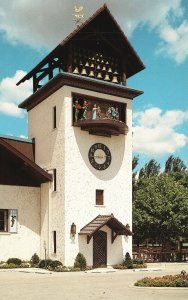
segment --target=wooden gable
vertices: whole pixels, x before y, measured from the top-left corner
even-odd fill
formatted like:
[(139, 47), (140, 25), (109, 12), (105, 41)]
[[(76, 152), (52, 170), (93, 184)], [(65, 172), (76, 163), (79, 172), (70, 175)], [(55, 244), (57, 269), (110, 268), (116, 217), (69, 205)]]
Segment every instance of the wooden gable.
[[(122, 85), (126, 85), (126, 79), (146, 68), (110, 12), (106, 5), (104, 5), (98, 10), (87, 20), (83, 24), (79, 26), (33, 69), (16, 84), (18, 85), (28, 79), (33, 78), (33, 90), (34, 92), (41, 88), (43, 79), (51, 80), (59, 71), (71, 73), (76, 73), (82, 76), (88, 76)], [(85, 70), (86, 66), (91, 67)], [(106, 72), (102, 69), (106, 68)]]

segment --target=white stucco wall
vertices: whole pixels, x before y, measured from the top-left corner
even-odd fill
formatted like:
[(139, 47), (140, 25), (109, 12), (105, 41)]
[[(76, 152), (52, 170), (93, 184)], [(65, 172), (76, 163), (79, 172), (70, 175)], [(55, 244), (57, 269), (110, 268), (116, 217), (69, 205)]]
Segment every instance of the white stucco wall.
[[(36, 138), (36, 163), (48, 170), (57, 169), (57, 192), (49, 191), (49, 201), (48, 205), (49, 209), (48, 220), (45, 224), (47, 230), (49, 230), (49, 256), (63, 261), (65, 265), (73, 265), (76, 255), (80, 250), (87, 258), (88, 264), (92, 266), (92, 239), (87, 246), (86, 237), (77, 236), (80, 229), (93, 219), (99, 214), (112, 214), (124, 224), (132, 224), (132, 139), (132, 113), (131, 100), (81, 89), (64, 86), (30, 111), (29, 112), (29, 138)], [(129, 131), (127, 135), (113, 136), (111, 138), (93, 135), (76, 127), (72, 127), (72, 92), (76, 93), (89, 95), (103, 99), (122, 102), (127, 104), (127, 124), (129, 127)], [(88, 158), (88, 153), (90, 146), (97, 142), (100, 142), (108, 146), (112, 155), (112, 161), (110, 167), (103, 171), (95, 170), (90, 164)], [(122, 245), (122, 251), (115, 251), (116, 255), (115, 261), (109, 253), (108, 264), (121, 262), (126, 251), (132, 253), (132, 243), (131, 238), (118, 237), (114, 242), (110, 249), (115, 249), (118, 244)], [(95, 206), (95, 197), (96, 189), (100, 189), (104, 190), (104, 206)], [(53, 106), (56, 106), (57, 114), (57, 129), (52, 129), (52, 116)], [(52, 230), (57, 231), (57, 253), (53, 254)], [(73, 221), (76, 225), (77, 231), (75, 238), (71, 238), (70, 233), (70, 228)], [(45, 234), (43, 229), (42, 236), (42, 240)]]
[[(46, 247), (48, 257), (64, 261), (64, 245), (65, 241), (64, 234), (64, 216), (65, 212), (64, 205), (64, 130), (65, 126), (64, 121), (64, 103), (62, 94), (62, 90), (58, 90), (44, 101), (28, 112), (28, 134), (29, 138), (35, 138), (35, 143), (36, 147), (35, 152), (35, 157), (36, 163), (46, 170), (51, 173), (53, 169), (57, 169), (57, 191), (53, 191), (53, 184), (51, 183), (42, 185), (41, 188), (41, 254), (44, 258), (44, 248)], [(57, 129), (53, 129), (53, 107), (57, 106)], [(56, 231), (57, 241), (57, 253), (54, 253), (53, 244), (53, 231)]]
[[(65, 209), (66, 213), (65, 220), (65, 238), (66, 242), (65, 249), (65, 265), (71, 265), (77, 253), (81, 250), (86, 257), (88, 254), (88, 246), (92, 253), (92, 242), (89, 247), (85, 242), (81, 243), (82, 238), (77, 235), (73, 241), (70, 237), (70, 227), (73, 222), (77, 225), (77, 234), (79, 230), (101, 213), (104, 215), (113, 213), (115, 217), (119, 219), (124, 224), (128, 224), (132, 225), (132, 125), (132, 113), (131, 100), (89, 91), (68, 87), (64, 87), (63, 91), (65, 108), (65, 156)], [(129, 130), (127, 136), (123, 135), (107, 137), (91, 135), (86, 131), (82, 131), (80, 128), (72, 126), (72, 103), (71, 94), (72, 92), (96, 97), (109, 100), (123, 102), (127, 104), (127, 123)], [(88, 159), (88, 152), (91, 146), (96, 142), (103, 143), (111, 150), (112, 160), (110, 167), (103, 171), (98, 171), (91, 166)], [(112, 250), (119, 246), (121, 247), (121, 251), (115, 251), (115, 255), (112, 260), (112, 255), (113, 251), (109, 252), (108, 260), (108, 264), (121, 262), (126, 252), (132, 253), (132, 241), (131, 237), (125, 238), (120, 236), (115, 240), (113, 245), (111, 245), (111, 234), (108, 234), (110, 241), (108, 244)], [(96, 206), (95, 201), (96, 189), (100, 189), (104, 190), (104, 206)], [(88, 261), (92, 262), (92, 257), (88, 257)]]
[(40, 254), (40, 188), (10, 186), (0, 185), (0, 209), (18, 209), (18, 233), (6, 233), (0, 232), (0, 261), (5, 261), (11, 257), (16, 257), (25, 260), (30, 260), (31, 256), (35, 253)]

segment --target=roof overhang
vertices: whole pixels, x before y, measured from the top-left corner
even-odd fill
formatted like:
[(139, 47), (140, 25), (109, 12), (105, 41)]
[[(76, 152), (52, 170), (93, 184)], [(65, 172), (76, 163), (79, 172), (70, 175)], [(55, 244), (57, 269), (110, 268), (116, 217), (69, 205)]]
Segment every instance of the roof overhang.
[(87, 242), (88, 244), (90, 240), (97, 231), (101, 229), (104, 225), (107, 225), (112, 231), (112, 243), (114, 242), (115, 238), (119, 235), (124, 235), (128, 236), (132, 235), (132, 231), (131, 233), (128, 223), (126, 226), (121, 223), (117, 218), (115, 218), (113, 214), (109, 215), (99, 215), (89, 223), (80, 230), (79, 235), (86, 235), (87, 237)]
[[(7, 164), (8, 162), (10, 168), (10, 163), (12, 162), (11, 170), (10, 169), (8, 174), (6, 174), (5, 170), (2, 169), (0, 173), (1, 175), (1, 180), (0, 184), (9, 184), (9, 181), (7, 177), (11, 177), (11, 184), (9, 185), (17, 185), (40, 186), (40, 184), (47, 182), (52, 181), (52, 175), (48, 173), (41, 168), (34, 162), (27, 157), (22, 153), (15, 148), (10, 144), (6, 142), (3, 138), (0, 138), (0, 151), (4, 152), (3, 153), (1, 157), (2, 161), (1, 162), (1, 167), (3, 163), (6, 169), (6, 165), (5, 161), (7, 158)], [(18, 177), (20, 176), (23, 178), (23, 184), (21, 181)], [(27, 175), (27, 179), (26, 181), (23, 174)], [(18, 170), (14, 170), (14, 166), (16, 166)], [(14, 174), (10, 174), (12, 169)], [(15, 177), (17, 178), (12, 178)]]
[(19, 105), (19, 108), (23, 108), (29, 111), (48, 97), (57, 90), (63, 86), (70, 86), (79, 88), (87, 90), (95, 91), (99, 93), (103, 93), (118, 96), (124, 98), (132, 99), (144, 93), (141, 91), (128, 88), (124, 86), (116, 85), (115, 83), (100, 81), (100, 80), (87, 77), (81, 77), (76, 74), (64, 72), (61, 72), (52, 79), (45, 85), (36, 92), (30, 96), (24, 101)]

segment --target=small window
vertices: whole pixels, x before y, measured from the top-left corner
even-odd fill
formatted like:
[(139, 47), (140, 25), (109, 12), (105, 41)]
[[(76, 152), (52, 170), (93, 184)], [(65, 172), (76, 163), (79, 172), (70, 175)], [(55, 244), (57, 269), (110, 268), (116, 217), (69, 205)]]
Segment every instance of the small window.
[(8, 210), (4, 209), (0, 209), (0, 232), (7, 232), (8, 230)]
[(56, 169), (53, 169), (53, 191), (56, 191), (57, 189), (57, 174)]
[(56, 123), (56, 106), (54, 106), (53, 109), (53, 129), (55, 129), (57, 124)]
[(16, 209), (0, 209), (0, 232), (4, 232), (17, 233), (18, 214), (18, 210)]
[(102, 190), (96, 190), (96, 205), (103, 205), (104, 203), (103, 197), (104, 191)]
[(56, 231), (53, 231), (53, 252), (56, 253)]

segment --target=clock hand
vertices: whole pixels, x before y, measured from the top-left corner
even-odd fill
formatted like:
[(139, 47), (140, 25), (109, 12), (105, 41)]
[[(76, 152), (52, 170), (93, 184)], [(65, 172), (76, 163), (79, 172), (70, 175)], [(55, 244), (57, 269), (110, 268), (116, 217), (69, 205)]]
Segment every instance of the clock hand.
[(106, 155), (94, 155), (95, 158), (106, 158)]

